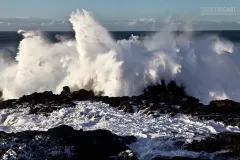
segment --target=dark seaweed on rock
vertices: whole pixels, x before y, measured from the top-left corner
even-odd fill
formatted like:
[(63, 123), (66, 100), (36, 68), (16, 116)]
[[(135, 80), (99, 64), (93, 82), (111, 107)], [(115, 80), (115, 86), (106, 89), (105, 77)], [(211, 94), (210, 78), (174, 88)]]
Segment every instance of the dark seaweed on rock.
[(125, 137), (121, 137), (111, 133), (111, 132), (106, 130), (86, 131), (80, 130), (78, 131), (68, 126), (61, 126), (56, 128), (50, 129), (47, 131), (28, 131), (17, 133), (10, 133), (0, 132), (0, 140), (2, 145), (0, 145), (0, 155), (1, 159), (26, 159), (31, 160), (54, 159), (67, 159), (76, 160), (81, 159), (86, 160), (106, 159), (118, 160), (123, 159), (133, 160), (137, 160), (135, 155), (126, 145), (133, 142), (137, 140), (134, 136)]

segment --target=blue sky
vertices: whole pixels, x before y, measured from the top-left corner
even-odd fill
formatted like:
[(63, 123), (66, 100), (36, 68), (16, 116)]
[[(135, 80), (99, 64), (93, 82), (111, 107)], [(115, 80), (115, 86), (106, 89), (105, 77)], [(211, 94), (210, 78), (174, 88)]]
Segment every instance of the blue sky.
[[(49, 19), (49, 21), (67, 21), (69, 14), (77, 9), (85, 9), (89, 10), (102, 22), (113, 27), (112, 21), (136, 21), (140, 19), (145, 18), (165, 19), (168, 17), (184, 21), (188, 20), (207, 21), (225, 21), (240, 22), (240, 0), (38, 0), (0, 0), (1, 3), (0, 8), (0, 24), (1, 22), (1, 18), (8, 19), (14, 18), (31, 17), (37, 19)], [(235, 7), (235, 12), (232, 16), (227, 15), (201, 16), (201, 7)]]

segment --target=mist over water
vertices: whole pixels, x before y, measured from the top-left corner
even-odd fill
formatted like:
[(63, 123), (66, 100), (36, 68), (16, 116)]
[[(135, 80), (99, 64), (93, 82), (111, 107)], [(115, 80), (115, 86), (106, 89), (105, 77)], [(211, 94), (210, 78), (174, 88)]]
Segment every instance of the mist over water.
[(202, 103), (207, 103), (211, 100), (228, 98), (238, 101), (240, 100), (240, 59), (236, 44), (213, 35), (207, 35), (193, 38), (189, 33), (183, 34), (177, 36), (171, 32), (160, 32), (140, 40), (138, 36), (133, 36), (129, 39), (118, 40), (118, 41), (113, 40), (108, 31), (96, 21), (88, 11), (83, 10), (74, 12), (70, 16), (70, 21), (75, 32), (75, 40), (66, 39), (62, 37), (58, 37), (60, 42), (56, 43), (50, 42), (40, 31), (19, 31), (24, 37), (19, 46), (19, 50), (16, 57), (16, 61), (12, 61), (8, 58), (0, 55), (0, 90), (2, 90), (5, 99), (13, 98), (17, 98), (23, 95), (50, 90), (60, 94), (62, 87), (67, 85), (73, 90), (84, 88), (93, 90), (97, 93), (103, 91), (105, 95), (112, 96), (129, 96), (141, 94), (144, 88), (149, 85), (160, 84), (162, 79), (169, 83), (172, 80), (185, 86), (187, 93), (200, 99)]

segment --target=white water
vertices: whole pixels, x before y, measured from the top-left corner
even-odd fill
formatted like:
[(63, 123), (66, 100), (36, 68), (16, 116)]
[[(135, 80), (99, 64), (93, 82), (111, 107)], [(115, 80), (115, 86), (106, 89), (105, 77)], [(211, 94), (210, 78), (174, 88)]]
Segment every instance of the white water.
[(96, 92), (103, 91), (105, 95), (112, 96), (134, 95), (141, 94), (142, 90), (148, 85), (161, 83), (161, 78), (168, 82), (174, 79), (177, 83), (185, 85), (187, 93), (198, 98), (204, 103), (208, 103), (210, 100), (228, 98), (238, 101), (240, 98), (240, 64), (239, 52), (233, 43), (216, 36), (203, 36), (195, 39), (188, 34), (184, 34), (177, 36), (170, 32), (158, 33), (150, 37), (146, 37), (141, 42), (135, 35), (128, 40), (113, 41), (107, 30), (100, 25), (92, 16), (89, 12), (83, 10), (72, 13), (70, 17), (70, 21), (76, 34), (76, 40), (63, 40), (55, 44), (50, 43), (39, 31), (18, 31), (26, 37), (20, 42), (19, 51), (16, 58), (17, 62), (10, 63), (0, 56), (0, 89), (3, 90), (4, 98), (17, 98), (23, 95), (49, 90), (59, 93), (64, 85), (68, 85), (74, 90), (81, 88), (92, 89)]
[[(209, 121), (198, 121), (180, 114), (170, 118), (169, 115), (163, 115), (158, 118), (153, 118), (149, 116), (138, 114), (140, 113), (131, 114), (125, 113), (114, 109), (105, 104), (101, 103), (77, 102), (77, 106), (73, 108), (65, 108), (55, 111), (48, 116), (40, 115), (28, 115), (29, 109), (19, 106), (19, 109), (8, 109), (0, 110), (0, 130), (8, 132), (17, 132), (29, 130), (45, 130), (65, 124), (71, 126), (76, 129), (92, 130), (101, 129), (106, 129), (111, 131), (116, 134), (125, 136), (126, 135), (133, 135), (137, 137), (137, 142), (130, 145), (129, 147), (135, 152), (136, 152), (139, 159), (144, 160), (151, 159), (152, 156), (161, 155), (170, 156), (197, 156), (201, 153), (186, 151), (174, 145), (174, 142), (181, 140), (190, 142), (193, 139), (200, 139), (209, 135), (210, 134), (214, 134), (225, 131), (236, 132), (240, 132), (240, 128), (236, 127), (226, 126), (219, 122)], [(206, 153), (207, 157), (215, 155)]]

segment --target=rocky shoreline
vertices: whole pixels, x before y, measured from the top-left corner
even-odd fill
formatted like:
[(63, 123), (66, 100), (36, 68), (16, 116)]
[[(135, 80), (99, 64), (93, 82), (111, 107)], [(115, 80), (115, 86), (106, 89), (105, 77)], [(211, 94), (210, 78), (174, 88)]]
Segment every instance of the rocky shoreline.
[(109, 131), (105, 130), (87, 131), (81, 130), (77, 131), (72, 128), (68, 126), (59, 126), (59, 127), (51, 129), (47, 131), (28, 131), (17, 133), (10, 133), (0, 132), (0, 136), (1, 144), (0, 149), (1, 159), (87, 159), (91, 160), (98, 159), (114, 159), (118, 160), (123, 159), (129, 159), (133, 160), (137, 159), (135, 155), (132, 152), (126, 145), (133, 142), (136, 140), (135, 137), (121, 137), (113, 134)]
[[(76, 159), (92, 160), (96, 159), (113, 160), (136, 160), (138, 159), (136, 155), (127, 145), (136, 142), (136, 138), (132, 136), (123, 137), (113, 134), (109, 131), (105, 130), (85, 131), (81, 130), (78, 131), (68, 126), (63, 126), (65, 125), (50, 129), (47, 131), (26, 131), (18, 133), (10, 133), (0, 132), (0, 139), (1, 143), (0, 150), (0, 155), (1, 159), (26, 159), (30, 160), (46, 159), (50, 160), (59, 159), (78, 160)], [(227, 132), (214, 135), (212, 135), (201, 141), (195, 141), (186, 144), (185, 142), (180, 140), (174, 145), (185, 150), (196, 152), (203, 152), (199, 157), (182, 157), (178, 156), (172, 157), (165, 157), (160, 155), (150, 159), (153, 160), (216, 160), (226, 160), (230, 159), (237, 160), (240, 158), (240, 133), (234, 133)], [(215, 153), (214, 157), (209, 157), (209, 153)]]
[(144, 90), (144, 94), (138, 96), (126, 97), (114, 97), (102, 96), (94, 95), (93, 91), (87, 91), (83, 89), (71, 93), (69, 87), (64, 87), (62, 93), (58, 95), (54, 94), (50, 91), (46, 91), (42, 93), (34, 93), (30, 95), (26, 95), (17, 99), (8, 100), (0, 102), (0, 109), (13, 108), (11, 109), (17, 108), (22, 105), (26, 107), (30, 107), (30, 114), (41, 113), (50, 113), (61, 108), (75, 106), (74, 101), (85, 101), (98, 102), (100, 101), (125, 112), (130, 113), (139, 112), (157, 117), (163, 114), (169, 114), (173, 116), (176, 114), (180, 113), (192, 116), (197, 118), (201, 120), (211, 120), (223, 122), (227, 125), (237, 126), (240, 127), (240, 103), (229, 100), (220, 100), (212, 101), (207, 105), (201, 104), (197, 98), (186, 95), (183, 87), (179, 87), (172, 81), (168, 86), (162, 85), (148, 87), (148, 88)]
[[(163, 81), (162, 85), (147, 87), (142, 95), (130, 97), (111, 97), (95, 95), (92, 91), (81, 90), (73, 92), (70, 91), (69, 87), (64, 87), (62, 93), (57, 95), (49, 91), (24, 96), (18, 99), (9, 100), (0, 102), (0, 109), (14, 109), (22, 107), (30, 107), (29, 114), (42, 114), (46, 115), (62, 108), (71, 107), (75, 106), (75, 101), (80, 101), (103, 102), (110, 106), (128, 113), (137, 113), (149, 115), (155, 118), (165, 114), (173, 116), (180, 113), (191, 116), (200, 120), (212, 120), (222, 122), (227, 125), (237, 126), (240, 127), (240, 103), (229, 100), (213, 101), (206, 105), (199, 103), (199, 100), (186, 94), (183, 87), (178, 87), (173, 81), (167, 85)], [(129, 149), (128, 144), (135, 142), (136, 137), (121, 137), (113, 134), (109, 131), (102, 130), (90, 131), (77, 131), (67, 126), (61, 126), (47, 131), (29, 131), (17, 133), (10, 133), (0, 132), (0, 140), (2, 144), (0, 148), (0, 156), (2, 159), (30, 159), (57, 159), (102, 159), (133, 160), (137, 159), (136, 155)], [(164, 157), (160, 155), (151, 159), (157, 160), (168, 159), (174, 160), (213, 159), (226, 160), (231, 158), (236, 159), (240, 159), (240, 133), (224, 132), (216, 135), (212, 135), (200, 141), (195, 140), (189, 143), (179, 141), (178, 147), (185, 150), (204, 153), (198, 157)], [(216, 153), (214, 157), (208, 157), (208, 153)], [(23, 157), (27, 155), (28, 158)]]

